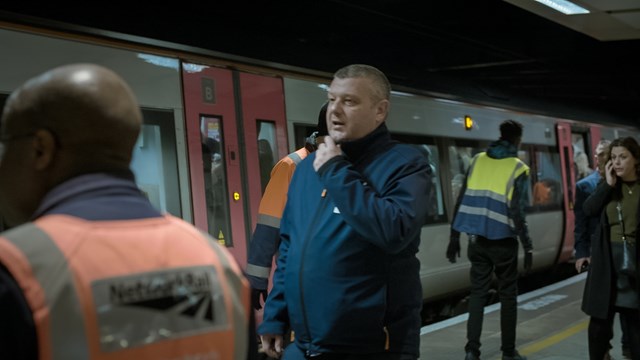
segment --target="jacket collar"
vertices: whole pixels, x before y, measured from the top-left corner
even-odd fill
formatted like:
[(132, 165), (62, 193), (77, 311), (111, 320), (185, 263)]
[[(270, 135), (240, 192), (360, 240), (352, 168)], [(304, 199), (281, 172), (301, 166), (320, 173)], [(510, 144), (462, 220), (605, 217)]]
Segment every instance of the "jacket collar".
[(125, 194), (142, 197), (142, 194), (138, 188), (134, 180), (134, 174), (129, 170), (116, 173), (92, 173), (76, 176), (62, 183), (55, 187), (47, 193), (32, 216), (32, 220), (50, 213), (56, 213), (61, 206), (68, 204), (79, 199), (85, 199), (88, 197), (103, 196), (110, 197), (118, 195)]
[(387, 147), (384, 145), (391, 143), (391, 136), (384, 122), (370, 133), (362, 138), (355, 140), (342, 143), (341, 148), (343, 152), (352, 162), (356, 162), (366, 155), (375, 153)]
[(487, 150), (487, 155), (494, 159), (501, 159), (511, 157), (517, 157), (518, 153), (518, 147), (514, 144), (513, 144), (508, 141), (504, 140), (499, 140), (490, 144)]

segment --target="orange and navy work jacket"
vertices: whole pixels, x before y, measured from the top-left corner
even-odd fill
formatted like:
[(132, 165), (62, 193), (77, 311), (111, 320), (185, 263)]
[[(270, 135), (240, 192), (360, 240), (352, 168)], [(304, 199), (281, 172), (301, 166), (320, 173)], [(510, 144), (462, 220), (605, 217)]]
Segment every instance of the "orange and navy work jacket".
[(39, 359), (89, 359), (96, 360), (119, 359), (245, 359), (248, 346), (249, 287), (238, 266), (227, 251), (189, 224), (172, 216), (128, 220), (90, 221), (67, 215), (56, 214), (44, 216), (34, 221), (7, 231), (0, 236), (0, 260), (19, 285), (32, 312), (37, 334)]
[(297, 165), (311, 153), (305, 148), (301, 148), (281, 159), (272, 170), (270, 180), (265, 190), (259, 206), (257, 224), (249, 247), (248, 262), (245, 272), (251, 283), (252, 289), (267, 290), (273, 258), (277, 251), (280, 243), (280, 222), (287, 199), (287, 195), (289, 184)]

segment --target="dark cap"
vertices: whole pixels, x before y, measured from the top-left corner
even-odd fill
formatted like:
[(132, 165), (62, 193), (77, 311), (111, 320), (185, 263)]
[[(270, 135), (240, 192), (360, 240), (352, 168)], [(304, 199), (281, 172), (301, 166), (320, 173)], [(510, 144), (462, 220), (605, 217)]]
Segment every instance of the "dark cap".
[(328, 134), (328, 130), (326, 118), (327, 110), (328, 106), (328, 102), (325, 102), (321, 108), (319, 113), (318, 118), (317, 128), (318, 132), (316, 136), (327, 136)]

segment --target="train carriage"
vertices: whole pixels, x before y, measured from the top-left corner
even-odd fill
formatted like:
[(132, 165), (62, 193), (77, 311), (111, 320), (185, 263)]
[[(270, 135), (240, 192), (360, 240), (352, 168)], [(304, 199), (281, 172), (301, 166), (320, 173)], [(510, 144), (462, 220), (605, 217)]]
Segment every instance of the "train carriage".
[[(96, 35), (60, 30), (51, 30), (0, 22), (0, 106), (17, 86), (32, 76), (59, 65), (82, 62), (96, 63), (113, 69), (128, 82), (139, 100), (144, 116), (144, 125), (134, 152), (132, 167), (139, 187), (157, 208), (183, 218), (212, 235), (232, 252), (241, 266), (246, 265), (248, 242), (256, 221), (258, 205), (271, 168), (277, 160), (300, 146), (314, 125), (318, 110), (326, 98), (326, 91), (331, 75), (273, 64), (143, 39), (133, 39), (118, 34)], [(526, 212), (534, 247), (534, 271), (572, 260), (573, 244), (573, 188), (577, 172), (574, 166), (574, 153), (582, 152), (592, 159), (593, 149), (599, 140), (638, 135), (638, 129), (617, 125), (614, 121), (598, 122), (552, 117), (545, 111), (535, 112), (520, 110), (498, 104), (481, 105), (452, 94), (427, 96), (420, 91), (392, 92), (391, 109), (387, 123), (395, 139), (415, 145), (423, 152), (434, 170), (433, 192), (425, 195), (424, 206), (429, 206), (429, 216), (424, 225), (419, 254), (424, 301), (435, 300), (468, 289), (468, 263), (464, 245), (461, 260), (452, 265), (445, 257), (453, 206), (471, 158), (498, 137), (498, 124), (507, 118), (520, 121), (525, 127), (520, 156), (531, 168), (531, 203)]]

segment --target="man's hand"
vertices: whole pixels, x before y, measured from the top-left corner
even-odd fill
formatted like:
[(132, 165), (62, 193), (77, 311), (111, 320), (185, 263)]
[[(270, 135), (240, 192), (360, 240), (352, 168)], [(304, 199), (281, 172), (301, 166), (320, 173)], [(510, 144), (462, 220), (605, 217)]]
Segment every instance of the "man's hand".
[(339, 145), (336, 145), (335, 141), (329, 136), (324, 136), (324, 142), (318, 145), (318, 149), (316, 151), (316, 156), (313, 163), (314, 170), (317, 171), (324, 164), (329, 160), (334, 157), (342, 155), (342, 151)]
[(460, 255), (460, 245), (459, 236), (455, 236), (451, 235), (450, 239), (446, 253), (446, 256), (452, 264), (456, 262), (456, 254), (459, 259)]
[(577, 272), (580, 273), (586, 270), (587, 269), (590, 262), (590, 257), (583, 257), (585, 258), (580, 258), (576, 260), (575, 267)]
[(267, 296), (268, 294), (266, 289), (252, 289), (251, 292), (251, 297), (252, 305), (255, 310), (259, 310), (263, 307), (262, 306), (260, 298), (262, 297), (262, 302), (266, 302)]
[(283, 335), (278, 335), (266, 334), (261, 336), (262, 349), (269, 357), (273, 358), (278, 359), (282, 356), (283, 350)]
[(524, 269), (526, 273), (529, 273), (531, 271), (532, 267), (532, 256), (533, 258), (532, 250), (525, 250), (524, 265)]

